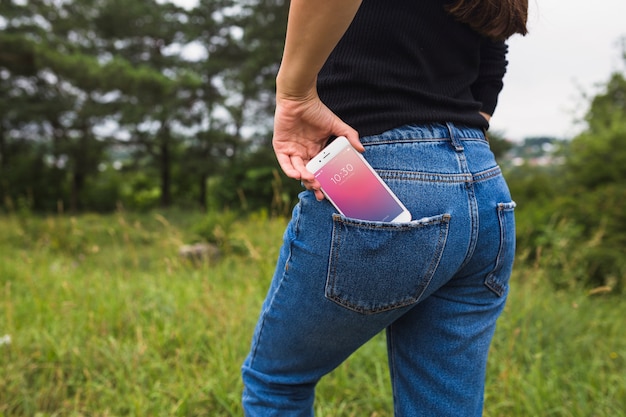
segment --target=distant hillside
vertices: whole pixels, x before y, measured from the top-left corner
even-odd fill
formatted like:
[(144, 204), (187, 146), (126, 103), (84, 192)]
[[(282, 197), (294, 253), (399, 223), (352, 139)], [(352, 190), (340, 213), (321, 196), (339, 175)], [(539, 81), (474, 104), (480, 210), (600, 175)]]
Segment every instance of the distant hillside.
[(530, 137), (521, 142), (511, 143), (511, 147), (506, 153), (501, 162), (505, 165), (520, 166), (524, 165), (539, 166), (548, 166), (562, 163), (563, 159), (562, 155), (563, 149), (569, 145), (569, 141), (564, 140), (551, 137)]

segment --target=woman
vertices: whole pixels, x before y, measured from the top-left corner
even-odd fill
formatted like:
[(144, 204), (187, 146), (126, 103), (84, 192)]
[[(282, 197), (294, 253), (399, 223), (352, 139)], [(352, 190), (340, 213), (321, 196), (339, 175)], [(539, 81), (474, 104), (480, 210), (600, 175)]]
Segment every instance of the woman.
[[(496, 322), (505, 302), (514, 254), (514, 203), (484, 134), (496, 105), (506, 67), (506, 39), (514, 33), (526, 34), (527, 0), (362, 0), (292, 0), (283, 59), (277, 78), (276, 107), (273, 146), (283, 171), (306, 186), (288, 224), (273, 281), (262, 309), (249, 354), (243, 366), (243, 405), (247, 416), (312, 416), (315, 384), (369, 339), (386, 329), (395, 416), (481, 416), (487, 355)], [(345, 136), (363, 154), (418, 221), (396, 224), (369, 222), (340, 216), (322, 194), (319, 183), (304, 166), (334, 136)]]

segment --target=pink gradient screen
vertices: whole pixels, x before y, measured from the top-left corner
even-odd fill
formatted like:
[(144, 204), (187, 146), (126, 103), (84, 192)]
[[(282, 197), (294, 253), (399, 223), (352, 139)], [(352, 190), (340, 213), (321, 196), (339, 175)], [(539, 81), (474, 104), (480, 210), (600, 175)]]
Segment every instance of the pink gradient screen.
[(314, 174), (320, 183), (326, 195), (345, 216), (357, 219), (373, 221), (391, 221), (401, 214), (403, 209), (380, 181), (367, 167), (354, 149), (350, 147), (346, 147)]

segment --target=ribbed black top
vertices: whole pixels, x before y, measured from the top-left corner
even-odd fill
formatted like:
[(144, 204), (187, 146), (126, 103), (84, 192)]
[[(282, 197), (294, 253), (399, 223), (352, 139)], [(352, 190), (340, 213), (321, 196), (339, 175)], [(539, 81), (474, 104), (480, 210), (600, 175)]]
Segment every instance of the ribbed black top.
[(318, 78), (318, 91), (323, 102), (363, 136), (375, 134), (409, 123), (452, 122), (457, 124), (487, 128), (489, 123), (477, 112), (493, 113), (506, 69), (506, 46), (504, 42), (493, 42), (482, 37), (465, 25), (456, 22), (444, 9), (445, 0), (364, 0), (351, 25), (323, 67)]

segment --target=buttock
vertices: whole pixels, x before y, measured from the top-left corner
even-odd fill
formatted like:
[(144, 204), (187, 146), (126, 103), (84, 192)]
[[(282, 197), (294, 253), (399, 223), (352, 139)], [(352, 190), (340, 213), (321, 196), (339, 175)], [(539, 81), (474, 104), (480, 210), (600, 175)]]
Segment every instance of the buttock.
[(364, 139), (366, 158), (411, 212), (413, 221), (404, 223), (370, 222), (343, 216), (327, 201), (318, 202), (310, 191), (303, 192), (292, 225), (294, 230), (289, 262), (300, 264), (293, 270), (306, 271), (308, 278), (316, 280), (326, 299), (346, 309), (363, 314), (379, 313), (413, 305), (445, 283), (471, 261), (477, 245), (481, 245), (481, 265), (471, 267), (491, 272), (484, 287), (493, 291), (495, 296), (504, 294), (506, 283), (499, 279), (498, 268), (503, 269), (512, 263), (514, 231), (512, 216), (513, 203), (501, 172), (485, 139), (478, 136), (459, 140), (455, 148), (449, 138), (415, 138), (405, 137), (381, 140)]

